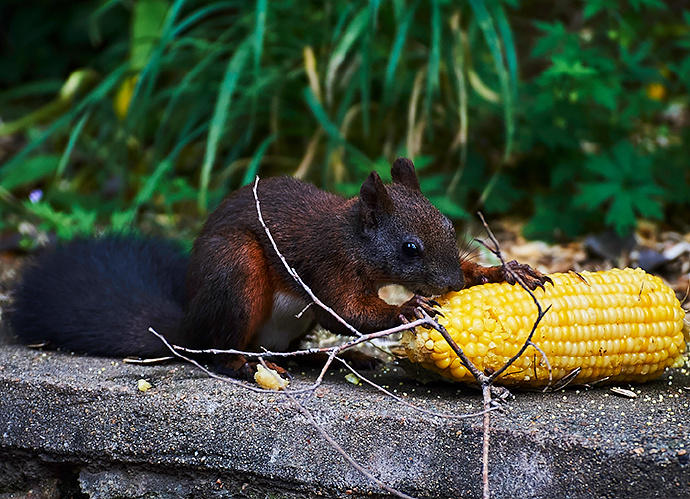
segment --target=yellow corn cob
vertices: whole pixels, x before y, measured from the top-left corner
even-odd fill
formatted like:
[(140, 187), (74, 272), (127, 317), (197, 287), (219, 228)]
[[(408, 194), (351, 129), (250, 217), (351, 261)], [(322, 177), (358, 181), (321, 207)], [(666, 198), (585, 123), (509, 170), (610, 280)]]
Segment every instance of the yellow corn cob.
[[(674, 293), (660, 278), (646, 273), (642, 269), (628, 269), (597, 272), (568, 273), (551, 274), (552, 284), (533, 292), (544, 310), (551, 305), (531, 340), (544, 352), (552, 368), (552, 380), (557, 381), (579, 367), (581, 371), (574, 381), (580, 383), (608, 378), (612, 381), (645, 381), (660, 376), (666, 367), (680, 365), (685, 347), (683, 328), (685, 313)], [(518, 352), (531, 330), (537, 315), (537, 308), (528, 293), (518, 285), (502, 283), (476, 286), (438, 298), (444, 317), (438, 317), (439, 321), (480, 371), (488, 369), (495, 372), (511, 357)], [(419, 328), (404, 335), (403, 342), (409, 358), (453, 380), (470, 381), (474, 380), (438, 331)], [(549, 372), (540, 352), (529, 346), (522, 355), (499, 379), (502, 384), (542, 386), (549, 382)]]

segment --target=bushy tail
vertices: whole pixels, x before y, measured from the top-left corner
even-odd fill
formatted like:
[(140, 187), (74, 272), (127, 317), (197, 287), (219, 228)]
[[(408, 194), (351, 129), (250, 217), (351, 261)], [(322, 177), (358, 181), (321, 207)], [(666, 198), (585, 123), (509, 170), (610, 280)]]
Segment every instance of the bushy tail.
[(24, 343), (49, 342), (52, 346), (65, 348), (73, 351), (110, 356), (137, 356), (148, 357), (170, 354), (164, 345), (147, 328), (153, 327), (174, 343), (183, 343), (180, 328), (184, 311), (184, 282), (188, 259), (180, 249), (170, 242), (119, 235), (110, 235), (95, 239), (77, 239), (45, 252), (25, 267), (19, 282), (14, 291), (14, 303), (9, 315), (10, 326)]

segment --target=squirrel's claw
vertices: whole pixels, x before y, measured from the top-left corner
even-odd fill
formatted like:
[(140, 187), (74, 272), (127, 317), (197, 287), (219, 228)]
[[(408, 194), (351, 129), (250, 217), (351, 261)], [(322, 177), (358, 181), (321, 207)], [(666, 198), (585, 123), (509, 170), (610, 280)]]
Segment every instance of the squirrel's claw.
[(539, 287), (544, 288), (546, 283), (553, 285), (553, 281), (547, 276), (525, 264), (521, 264), (514, 260), (507, 262), (503, 270), (505, 281), (510, 284), (514, 284), (518, 281), (514, 278), (514, 274), (518, 276), (531, 291)]
[[(440, 305), (435, 300), (418, 295), (414, 295), (411, 299), (404, 303), (401, 307), (401, 312), (399, 316), (403, 324), (407, 324), (412, 320), (423, 319), (426, 317), (444, 316), (441, 312), (434, 307)], [(429, 328), (429, 325), (424, 324), (422, 327)]]

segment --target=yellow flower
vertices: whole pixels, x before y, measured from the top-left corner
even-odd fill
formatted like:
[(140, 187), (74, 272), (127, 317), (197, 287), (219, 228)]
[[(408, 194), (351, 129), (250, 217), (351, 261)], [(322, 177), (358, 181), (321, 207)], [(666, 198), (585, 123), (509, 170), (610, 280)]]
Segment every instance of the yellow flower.
[(649, 99), (659, 101), (664, 99), (666, 95), (666, 89), (664, 85), (660, 83), (652, 83), (646, 86), (646, 93)]
[(132, 75), (124, 80), (115, 94), (113, 101), (113, 105), (115, 113), (120, 120), (122, 120), (126, 117), (134, 90), (138, 80), (138, 75)]

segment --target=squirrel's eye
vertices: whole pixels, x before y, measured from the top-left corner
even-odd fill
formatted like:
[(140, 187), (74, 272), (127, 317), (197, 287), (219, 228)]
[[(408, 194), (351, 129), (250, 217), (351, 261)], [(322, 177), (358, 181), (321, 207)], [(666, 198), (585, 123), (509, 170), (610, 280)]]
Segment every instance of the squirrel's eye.
[(415, 257), (420, 255), (420, 249), (417, 243), (410, 241), (408, 241), (403, 243), (402, 251), (405, 256), (410, 257)]

